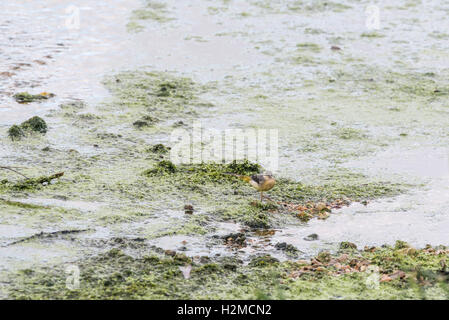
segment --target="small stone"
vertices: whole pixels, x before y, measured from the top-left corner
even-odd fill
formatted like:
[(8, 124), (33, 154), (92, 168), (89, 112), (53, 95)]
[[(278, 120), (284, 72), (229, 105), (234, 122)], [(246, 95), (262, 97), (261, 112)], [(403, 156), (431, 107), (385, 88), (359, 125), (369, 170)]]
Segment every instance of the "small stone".
[(168, 151), (172, 148), (168, 147), (167, 147), (162, 144), (157, 144), (155, 145), (154, 145), (148, 149), (149, 152), (163, 154), (168, 153)]
[(359, 262), (360, 261), (356, 259), (352, 259), (349, 263), (350, 266), (352, 267), (356, 267)]
[(277, 243), (275, 246), (276, 249), (288, 252), (292, 254), (294, 254), (298, 253), (298, 249), (292, 245), (285, 242), (280, 242), (282, 243)]
[(140, 129), (141, 128), (150, 126), (150, 125), (147, 121), (139, 120), (137, 121), (136, 121), (132, 124), (136, 127)]
[[(208, 263), (212, 260), (207, 256), (201, 256), (200, 259), (200, 263), (206, 264), (204, 263)], [(220, 256), (220, 254), (218, 253), (214, 256)]]
[(274, 246), (278, 249), (281, 250), (285, 250), (287, 246), (287, 243), (283, 242), (282, 243), (278, 243)]
[(184, 206), (185, 214), (193, 214), (194, 209), (192, 205), (189, 204)]
[(318, 234), (312, 233), (314, 234), (311, 234), (304, 238), (304, 240), (309, 241), (315, 241), (319, 239), (319, 238)]
[(397, 240), (395, 244), (395, 248), (396, 250), (401, 249), (408, 248), (412, 247), (407, 242), (399, 240)]
[(388, 282), (392, 281), (392, 278), (389, 276), (384, 274), (384, 276), (383, 274), (380, 280), (380, 282)]
[(181, 127), (185, 125), (186, 124), (182, 121), (178, 121), (174, 123), (173, 126), (174, 127)]
[(314, 217), (310, 214), (304, 211), (303, 211), (299, 213), (298, 212), (297, 216), (301, 221), (305, 221), (306, 222), (313, 218)]
[(330, 261), (331, 260), (331, 256), (329, 252), (325, 251), (323, 251), (319, 253), (316, 258), (319, 262), (324, 263), (326, 263)]
[(365, 252), (373, 252), (377, 250), (378, 249), (374, 246), (370, 247), (369, 246), (365, 246), (364, 249)]
[(357, 246), (353, 243), (345, 241), (340, 243), (340, 248), (341, 250), (350, 249), (357, 249)]
[(56, 195), (52, 197), (54, 198), (53, 199), (61, 200), (62, 201), (66, 201), (70, 199), (66, 196), (64, 195)]
[(176, 255), (176, 251), (170, 250), (165, 250), (165, 253), (166, 255), (174, 257)]
[(241, 247), (245, 247), (246, 245), (246, 241), (247, 239), (245, 234), (243, 233), (232, 233), (221, 237), (225, 240), (225, 244), (233, 246)]
[(315, 208), (319, 211), (321, 211), (327, 209), (327, 207), (325, 203), (323, 202), (321, 202), (317, 204)]
[(388, 276), (392, 279), (396, 279), (398, 278), (400, 279), (404, 279), (406, 276), (405, 272), (404, 272), (400, 270), (397, 271), (390, 275)]
[(329, 218), (330, 214), (327, 212), (320, 212), (318, 216), (318, 219), (324, 220), (328, 218)]

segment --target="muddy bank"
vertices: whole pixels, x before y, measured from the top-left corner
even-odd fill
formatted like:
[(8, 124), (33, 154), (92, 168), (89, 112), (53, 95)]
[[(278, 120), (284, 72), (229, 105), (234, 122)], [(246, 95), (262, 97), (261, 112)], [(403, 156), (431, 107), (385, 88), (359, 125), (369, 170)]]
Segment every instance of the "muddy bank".
[[(189, 257), (181, 252), (165, 251), (159, 248), (143, 246), (142, 239), (115, 239), (116, 248), (98, 256), (78, 261), (76, 265), (81, 271), (78, 288), (66, 289), (66, 272), (62, 266), (40, 269), (22, 269), (11, 278), (14, 284), (8, 289), (11, 298), (22, 299), (447, 299), (449, 295), (447, 260), (448, 251), (446, 247), (433, 248), (429, 246), (420, 250), (414, 249), (404, 242), (398, 241), (395, 246), (369, 247), (359, 251), (353, 243), (342, 242), (337, 253), (322, 252), (310, 260), (282, 262), (268, 255), (253, 257), (247, 265), (235, 257), (217, 259), (204, 256)], [(145, 257), (135, 258), (122, 251), (130, 248), (145, 248)]]
[[(179, 1), (130, 3), (120, 2), (106, 6), (85, 2), (81, 12), (88, 29), (72, 32), (60, 30), (51, 37), (44, 28), (39, 36), (24, 31), (27, 17), (37, 14), (57, 24), (61, 7), (41, 8), (36, 4), (8, 4), (8, 15), (17, 5), (25, 15), (0, 26), (13, 35), (2, 72), (2, 115), (0, 135), (1, 166), (19, 167), (27, 179), (9, 170), (0, 170), (0, 271), (2, 294), (17, 298), (202, 298), (361, 298), (445, 298), (445, 249), (426, 248), (426, 244), (448, 245), (447, 122), (448, 74), (445, 35), (434, 30), (444, 27), (443, 5), (437, 2), (426, 3), (427, 18), (416, 23), (423, 4), (405, 2), (384, 8), (385, 24), (378, 32), (364, 30), (364, 3), (317, 1), (310, 3), (293, 1), (201, 2), (196, 7)], [(260, 204), (257, 193), (247, 184), (222, 173), (250, 174), (263, 170), (260, 164), (247, 162), (174, 165), (170, 160), (170, 133), (178, 127), (190, 131), (195, 120), (214, 128), (274, 128), (279, 130), (279, 169), (275, 174), (279, 182), (268, 195), (272, 200)], [(81, 290), (65, 290), (65, 266), (72, 263), (80, 266)], [(379, 266), (380, 289), (369, 290), (365, 282), (369, 265)], [(351, 251), (346, 258), (340, 255), (342, 241), (355, 243), (359, 248), (377, 246), (375, 251)], [(23, 123), (37, 115), (45, 121), (45, 132), (31, 132)], [(416, 249), (380, 247), (398, 240), (408, 240)], [(56, 97), (35, 101), (23, 93), (55, 92)], [(22, 42), (40, 50), (10, 50)], [(183, 270), (191, 264), (191, 278), (184, 282)], [(15, 124), (18, 139), (11, 139), (7, 132)], [(328, 258), (316, 256), (322, 249), (330, 250)], [(25, 106), (13, 100), (16, 93), (21, 101), (30, 101)], [(234, 293), (228, 286), (229, 282), (239, 289)]]
[[(27, 169), (26, 174), (32, 178), (25, 180), (10, 171), (1, 183), (3, 217), (14, 224), (31, 228), (31, 235), (18, 233), (4, 238), (6, 277), (11, 278), (20, 262), (24, 280), (32, 276), (42, 263), (25, 258), (27, 268), (23, 270), (23, 256), (16, 254), (26, 248), (47, 248), (52, 255), (40, 253), (49, 265), (61, 260), (79, 264), (87, 257), (102, 259), (98, 254), (116, 247), (116, 242), (132, 243), (130, 256), (115, 251), (120, 258), (135, 260), (141, 269), (141, 260), (150, 248), (171, 252), (181, 251), (185, 262), (200, 254), (205, 260), (237, 259), (243, 271), (258, 256), (269, 254), (273, 256), (269, 261), (294, 261), (299, 258), (308, 258), (319, 248), (312, 243), (315, 238), (301, 240), (304, 247), (296, 247), (275, 237), (276, 233), (291, 227), (299, 228), (312, 219), (326, 220), (338, 209), (355, 202), (366, 204), (375, 199), (400, 194), (408, 190), (409, 185), (378, 180), (342, 169), (329, 174), (333, 179), (326, 179), (320, 184), (309, 184), (285, 178), (278, 178), (277, 185), (270, 193), (270, 201), (260, 203), (255, 192), (247, 183), (225, 173), (253, 174), (264, 170), (260, 165), (246, 161), (238, 161), (227, 164), (211, 163), (174, 165), (170, 160), (170, 143), (167, 135), (173, 128), (173, 120), (193, 118), (200, 110), (205, 117), (214, 106), (202, 97), (207, 90), (214, 90), (215, 86), (199, 85), (189, 79), (166, 73), (134, 71), (107, 77), (105, 83), (111, 92), (111, 98), (99, 106), (95, 114), (85, 113), (86, 105), (82, 103), (64, 103), (50, 115), (78, 135), (77, 144), (85, 149), (61, 149), (47, 143), (53, 132), (51, 127), (46, 133), (24, 137), (19, 141), (9, 139), (5, 131), (4, 140), (17, 150), (26, 150), (29, 160), (42, 165), (49, 172), (64, 168), (64, 174), (51, 174), (39, 178), (37, 169)], [(27, 298), (13, 292), (19, 292), (15, 279), (6, 286), (6, 291), (18, 298)], [(31, 293), (38, 289), (31, 281), (23, 286)], [(147, 126), (135, 126), (138, 119), (148, 122)], [(211, 271), (222, 268), (211, 265)], [(217, 282), (224, 280), (215, 275)], [(125, 297), (120, 292), (115, 297)], [(58, 251), (71, 252), (62, 255)], [(114, 262), (112, 267), (122, 264)], [(90, 150), (85, 147), (90, 143)]]

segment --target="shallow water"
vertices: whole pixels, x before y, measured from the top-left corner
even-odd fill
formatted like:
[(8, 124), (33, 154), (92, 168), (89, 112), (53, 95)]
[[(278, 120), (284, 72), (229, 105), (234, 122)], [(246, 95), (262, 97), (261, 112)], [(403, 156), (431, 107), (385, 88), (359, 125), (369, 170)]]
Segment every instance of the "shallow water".
[[(428, 243), (449, 245), (449, 162), (447, 126), (448, 99), (411, 95), (404, 87), (422, 84), (413, 80), (416, 74), (435, 73), (435, 82), (443, 88), (449, 88), (446, 77), (449, 68), (447, 30), (448, 1), (406, 2), (381, 5), (381, 37), (366, 37), (365, 8), (370, 2), (344, 1), (350, 8), (341, 10), (312, 7), (295, 11), (287, 8), (293, 1), (275, 1), (265, 6), (240, 2), (229, 4), (216, 0), (191, 4), (167, 1), (168, 15), (174, 19), (167, 22), (139, 21), (145, 29), (140, 33), (129, 32), (126, 27), (133, 10), (142, 6), (139, 0), (77, 1), (80, 12), (80, 29), (70, 30), (65, 26), (66, 10), (73, 1), (19, 1), (0, 4), (0, 72), (8, 72), (0, 75), (0, 124), (3, 128), (36, 115), (46, 116), (63, 101), (83, 99), (88, 105), (86, 112), (96, 112), (97, 104), (110, 97), (101, 82), (106, 74), (145, 67), (151, 70), (173, 71), (203, 83), (217, 82), (218, 90), (204, 95), (216, 106), (215, 117), (202, 119), (207, 126), (221, 129), (264, 126), (279, 129), (279, 176), (319, 183), (328, 170), (345, 168), (374, 177), (384, 177), (414, 185), (410, 191), (394, 198), (371, 201), (368, 205), (354, 204), (336, 211), (325, 221), (313, 220), (306, 224), (297, 222), (266, 237), (250, 236), (251, 245), (240, 250), (230, 250), (223, 245), (208, 246), (202, 236), (164, 236), (148, 239), (149, 244), (172, 250), (181, 249), (190, 255), (237, 254), (243, 256), (266, 252), (285, 258), (274, 246), (278, 242), (288, 242), (308, 256), (324, 249), (334, 249), (340, 241), (351, 241), (360, 246), (390, 243), (400, 239), (420, 247)], [(73, 216), (59, 220), (49, 227), (33, 220), (24, 226), (19, 223), (0, 224), (1, 243), (44, 231), (75, 227), (82, 229), (99, 216), (106, 222), (95, 225), (96, 232), (82, 235), (80, 239), (99, 240), (120, 236), (132, 238), (150, 234), (149, 227), (182, 223), (183, 212), (174, 210), (169, 204), (155, 216), (132, 223), (118, 213), (121, 205), (109, 198), (105, 204), (89, 198), (89, 189), (84, 200), (60, 200), (49, 197), (22, 199), (23, 202), (76, 211)], [(14, 269), (18, 265), (46, 264), (54, 258), (69, 262), (82, 254), (96, 252), (97, 248), (55, 241), (42, 243), (40, 249), (29, 244), (0, 249), (3, 270)], [(99, 150), (80, 138), (83, 130), (49, 117), (54, 133), (48, 138), (51, 145), (62, 152), (72, 148), (84, 156), (108, 155), (120, 151), (120, 145)], [(24, 105), (15, 102), (11, 96), (19, 91), (54, 92), (58, 97), (43, 103)], [(9, 143), (0, 146), (3, 164), (11, 164), (18, 160), (28, 164), (33, 158), (26, 152), (20, 153)], [(240, 225), (223, 223), (215, 226), (217, 235), (239, 231)], [(357, 129), (361, 136), (348, 139), (338, 138), (340, 128)], [(398, 84), (393, 93), (384, 91), (391, 72), (401, 74), (393, 82)], [(313, 233), (319, 234), (319, 241), (305, 241), (305, 237)], [(111, 214), (121, 220), (116, 224), (108, 225)], [(329, 48), (336, 44), (343, 50), (334, 52)], [(305, 43), (314, 43), (316, 47), (298, 46)], [(144, 200), (136, 206), (152, 205)]]

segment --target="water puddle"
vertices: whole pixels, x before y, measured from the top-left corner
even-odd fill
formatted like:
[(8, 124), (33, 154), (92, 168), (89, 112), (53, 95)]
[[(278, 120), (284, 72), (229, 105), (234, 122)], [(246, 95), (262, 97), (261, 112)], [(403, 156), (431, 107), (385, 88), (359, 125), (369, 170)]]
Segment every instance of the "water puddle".
[(55, 206), (64, 208), (69, 209), (73, 209), (78, 210), (84, 212), (93, 212), (106, 205), (106, 204), (102, 203), (70, 200), (51, 199), (37, 198), (31, 199), (17, 199), (16, 201), (28, 204), (38, 205), (50, 207)]

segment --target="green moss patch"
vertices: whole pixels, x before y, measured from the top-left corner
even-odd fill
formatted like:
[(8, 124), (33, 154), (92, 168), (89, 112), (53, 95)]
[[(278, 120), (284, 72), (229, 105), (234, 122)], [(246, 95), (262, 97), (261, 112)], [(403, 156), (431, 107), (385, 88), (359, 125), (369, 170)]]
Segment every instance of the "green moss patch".
[(47, 131), (47, 125), (45, 121), (41, 118), (37, 116), (35, 116), (22, 123), (21, 126), (24, 130), (26, 130), (45, 134)]
[(147, 149), (148, 152), (159, 154), (167, 154), (170, 150), (171, 148), (166, 146), (162, 144), (156, 144)]
[(307, 2), (309, 1), (299, 1), (299, 0), (283, 2), (275, 2), (268, 0), (259, 0), (252, 3), (255, 6), (267, 12), (274, 13), (282, 13), (286, 14), (291, 13), (323, 13), (328, 11), (331, 12), (342, 12), (346, 10), (351, 8), (350, 6), (336, 2), (330, 1), (318, 0)]
[(8, 290), (9, 298), (16, 299), (207, 299), (255, 299), (264, 297), (274, 299), (392, 299), (424, 299), (429, 298), (444, 299), (449, 296), (448, 284), (449, 276), (446, 267), (449, 251), (445, 248), (433, 248), (429, 246), (423, 249), (416, 249), (415, 254), (408, 254), (389, 246), (381, 248), (377, 247), (334, 253), (322, 252), (312, 259), (282, 262), (268, 255), (254, 257), (246, 266), (241, 261), (231, 258), (210, 260), (207, 256), (200, 259), (185, 256), (180, 253), (151, 249), (147, 255), (140, 258), (133, 258), (116, 247), (103, 254), (74, 263), (80, 269), (80, 288), (70, 289), (66, 287), (66, 273), (62, 265), (40, 269), (18, 271), (11, 279), (13, 286)]
[(151, 169), (149, 169), (144, 172), (144, 175), (149, 176), (159, 175), (168, 174), (172, 174), (176, 172), (177, 170), (176, 166), (171, 162), (166, 160), (164, 160), (159, 162)]
[(353, 128), (339, 128), (334, 131), (334, 134), (339, 138), (345, 140), (357, 140), (367, 138), (367, 135), (361, 130)]
[(0, 203), (2, 203), (8, 206), (10, 206), (25, 209), (47, 209), (48, 207), (38, 205), (30, 204), (22, 202), (4, 199), (2, 198), (0, 198)]
[(8, 135), (11, 139), (12, 140), (19, 140), (25, 136), (25, 132), (24, 131), (21, 127), (17, 125), (14, 125), (10, 127), (8, 131)]
[(30, 94), (26, 92), (20, 92), (22, 93), (18, 93), (13, 96), (15, 100), (19, 103), (24, 103), (39, 102), (45, 100), (47, 100), (55, 96), (54, 94), (45, 92), (38, 94)]
[(317, 44), (313, 43), (301, 43), (296, 45), (297, 49), (297, 50), (302, 51), (308, 51), (312, 52), (317, 53), (321, 51), (321, 47)]
[(157, 72), (134, 71), (132, 72), (124, 72), (107, 78), (104, 83), (106, 87), (110, 90), (114, 98), (110, 106), (116, 108), (127, 111), (128, 115), (134, 117), (138, 115), (141, 119), (133, 122), (135, 127), (153, 126), (159, 122), (162, 124), (165, 120), (172, 119), (176, 117), (183, 117), (184, 121), (191, 118), (211, 105), (200, 99), (199, 95), (205, 91), (204, 87), (194, 82), (188, 78), (175, 76), (167, 73)]
[(277, 185), (271, 193), (277, 198), (288, 200), (296, 201), (304, 203), (309, 202), (332, 201), (343, 199), (348, 199), (354, 201), (361, 201), (400, 194), (408, 188), (402, 184), (385, 182), (380, 181), (375, 183), (375, 181), (366, 183), (362, 182), (344, 181), (336, 181), (319, 185), (306, 185), (299, 182), (295, 182), (285, 179), (279, 179)]
[(365, 32), (361, 34), (361, 37), (364, 38), (380, 38), (385, 37), (385, 36), (377, 32)]
[(19, 140), (24, 137), (28, 134), (33, 133), (38, 133), (45, 134), (48, 129), (46, 122), (41, 117), (35, 116), (25, 121), (19, 125), (12, 125), (8, 131), (8, 136), (13, 140)]
[(153, 1), (146, 0), (146, 4), (144, 7), (134, 10), (131, 15), (127, 28), (128, 32), (138, 33), (142, 31), (146, 28), (140, 24), (147, 20), (155, 21), (159, 23), (165, 23), (170, 21), (174, 19), (169, 15), (169, 12), (165, 3)]
[[(250, 185), (250, 184), (231, 174), (251, 175), (263, 171), (259, 165), (246, 161), (227, 164), (211, 163), (206, 163), (187, 165), (175, 165), (166, 159), (155, 163), (152, 167), (142, 173), (152, 185), (156, 185), (166, 194), (170, 194), (172, 198), (180, 198), (195, 199), (199, 207), (212, 208), (205, 211), (212, 210), (213, 215), (220, 220), (231, 220), (240, 222), (251, 228), (271, 228), (280, 215), (287, 214), (303, 221), (307, 221), (313, 218), (325, 219), (329, 217), (333, 210), (348, 205), (353, 201), (364, 202), (377, 198), (396, 195), (405, 191), (408, 186), (380, 181), (367, 182), (363, 179), (351, 177), (331, 179), (329, 183), (318, 185), (305, 184), (287, 179), (278, 178), (274, 188), (267, 193), (270, 199), (263, 202), (256, 201), (258, 194)], [(221, 199), (225, 196), (227, 200), (222, 203), (216, 199)]]
[(41, 188), (52, 183), (64, 175), (64, 173), (59, 173), (47, 176), (43, 176), (36, 178), (31, 178), (16, 182), (12, 182), (7, 180), (0, 181), (0, 189), (16, 191), (27, 191), (36, 190)]
[(260, 165), (252, 163), (246, 160), (241, 162), (234, 161), (228, 164), (205, 163), (190, 165), (182, 165), (176, 166), (171, 162), (166, 159), (155, 164), (154, 167), (144, 172), (145, 175), (149, 176), (161, 174), (172, 174), (177, 172), (185, 177), (185, 179), (191, 183), (218, 182), (233, 180), (237, 178), (227, 174), (231, 173), (233, 174), (250, 175), (259, 173), (261, 169)]

